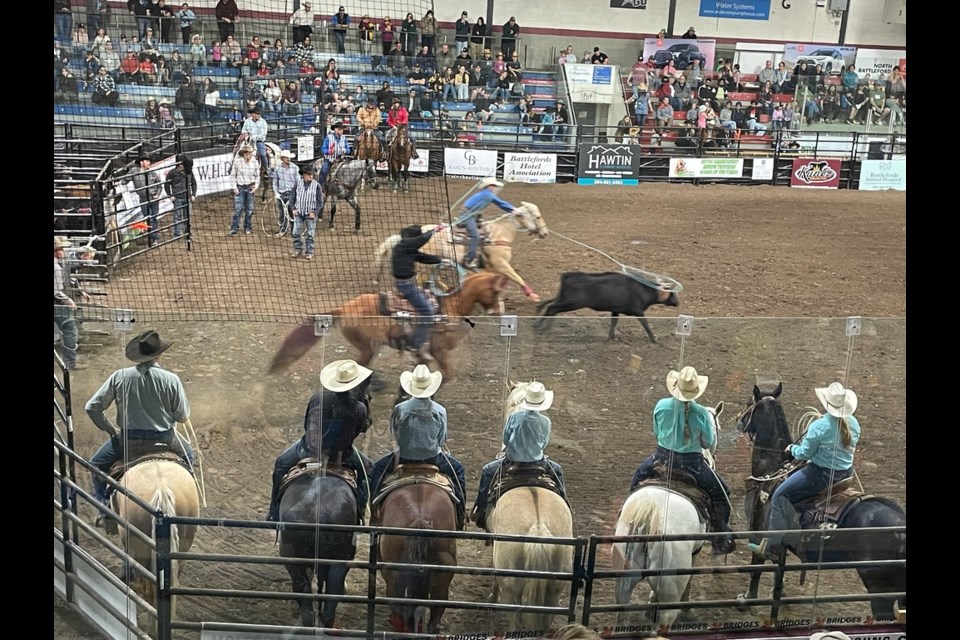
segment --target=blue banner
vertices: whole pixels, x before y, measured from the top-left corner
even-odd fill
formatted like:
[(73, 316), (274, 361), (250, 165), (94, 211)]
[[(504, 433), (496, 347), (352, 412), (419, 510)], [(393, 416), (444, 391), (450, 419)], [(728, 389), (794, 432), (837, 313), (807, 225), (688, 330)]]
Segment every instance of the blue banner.
[(599, 65), (593, 68), (592, 84), (604, 85), (608, 85), (612, 84), (612, 74), (613, 66)]
[(770, 0), (700, 0), (699, 17), (751, 20), (768, 20), (770, 11)]

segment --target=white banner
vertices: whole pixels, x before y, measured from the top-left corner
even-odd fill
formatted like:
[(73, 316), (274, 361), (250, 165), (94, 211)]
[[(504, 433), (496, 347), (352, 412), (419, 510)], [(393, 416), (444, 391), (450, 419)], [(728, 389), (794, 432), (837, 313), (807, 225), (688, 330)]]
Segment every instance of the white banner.
[(314, 159), (314, 135), (297, 137), (297, 155), (296, 157), (298, 161), (310, 160)]
[(728, 177), (742, 177), (743, 171), (743, 159), (716, 157), (718, 158), (671, 158), (669, 166), (669, 177), (674, 178)]
[(507, 152), (504, 157), (503, 178), (505, 182), (522, 182), (535, 184), (540, 183), (556, 183), (557, 154), (513, 153)]
[(233, 158), (231, 152), (218, 155), (194, 158), (193, 173), (197, 183), (197, 195), (202, 196), (232, 190), (234, 186), (230, 174)]
[(444, 148), (444, 170), (446, 175), (453, 177), (475, 177), (479, 178), (496, 176), (498, 152), (494, 150), (481, 150), (469, 148)]
[(906, 159), (896, 159), (892, 160), (863, 160), (860, 169), (859, 189), (870, 191), (889, 190), (906, 191)]
[(774, 172), (774, 158), (755, 158), (753, 161), (751, 179), (761, 181), (772, 180)]
[[(141, 210), (140, 192), (135, 191), (132, 178), (125, 182), (117, 185), (116, 190), (121, 196), (122, 201), (117, 205), (115, 212), (118, 227), (122, 227), (136, 220), (144, 218), (144, 214)], [(160, 182), (161, 193), (166, 197), (166, 192), (163, 186), (167, 174), (175, 165), (175, 156), (171, 156), (151, 165), (151, 173), (155, 173)], [(173, 210), (172, 198), (164, 197), (159, 203), (159, 214), (162, 215)], [(138, 166), (133, 168), (132, 173), (140, 170)]]
[[(411, 172), (422, 173), (427, 173), (429, 170), (429, 164), (430, 150), (418, 150), (419, 159), (411, 159), (409, 169)], [(376, 170), (383, 172), (388, 172), (388, 166), (386, 161), (381, 161), (376, 164)]]
[(885, 81), (892, 71), (893, 67), (900, 65), (901, 59), (906, 58), (906, 50), (857, 49), (855, 66), (858, 76), (862, 79), (869, 73), (871, 79)]

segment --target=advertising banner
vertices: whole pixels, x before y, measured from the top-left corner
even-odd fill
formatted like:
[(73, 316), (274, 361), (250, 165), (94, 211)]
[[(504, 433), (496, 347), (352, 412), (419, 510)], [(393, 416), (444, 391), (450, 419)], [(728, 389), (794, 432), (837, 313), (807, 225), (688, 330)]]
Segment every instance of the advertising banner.
[(845, 47), (833, 45), (819, 45), (799, 43), (786, 43), (784, 47), (783, 60), (788, 70), (792, 72), (794, 67), (802, 61), (806, 62), (809, 68), (813, 69), (818, 63), (822, 69), (825, 73), (840, 75), (849, 64), (854, 64), (858, 54), (856, 47)]
[(446, 175), (453, 177), (475, 177), (480, 178), (492, 176), (496, 176), (497, 164), (497, 151), (459, 148), (444, 148), (444, 170)]
[(669, 177), (674, 178), (730, 177), (742, 178), (743, 170), (743, 158), (719, 158), (671, 158), (669, 166)]
[(223, 154), (194, 158), (193, 173), (197, 183), (197, 195), (202, 196), (232, 190), (234, 186), (230, 174), (233, 158), (232, 154), (228, 152)]
[(307, 136), (299, 136), (296, 138), (297, 146), (297, 153), (296, 158), (298, 162), (314, 159), (314, 136), (309, 135)]
[(906, 159), (896, 159), (892, 160), (863, 160), (860, 169), (859, 189), (870, 191), (889, 190), (906, 191)]
[(774, 173), (774, 158), (754, 158), (752, 166), (751, 178), (752, 180), (761, 181), (772, 180)]
[(791, 172), (791, 187), (808, 188), (828, 188), (835, 189), (839, 187), (841, 165), (841, 161), (837, 159), (798, 158), (794, 160)]
[(563, 65), (570, 91), (572, 101), (584, 103), (613, 103), (615, 98), (622, 102), (621, 88), (619, 76), (615, 77), (613, 73), (614, 66), (605, 65), (577, 64), (572, 63)]
[(738, 0), (734, 1), (716, 0), (700, 0), (699, 17), (751, 20), (769, 20), (771, 0)]
[(647, 0), (610, 0), (610, 7), (618, 9), (622, 8), (625, 9), (638, 9), (645, 10), (647, 7)]
[(640, 160), (640, 151), (638, 146), (626, 144), (601, 144), (581, 144), (579, 153), (578, 170), (578, 183), (583, 185), (602, 184), (637, 185)]
[(503, 178), (505, 182), (522, 182), (534, 184), (556, 183), (557, 154), (517, 153), (507, 152), (504, 158)]
[[(427, 173), (429, 170), (429, 164), (430, 150), (418, 150), (419, 158), (410, 160), (409, 171), (416, 173)], [(386, 161), (379, 161), (376, 165), (376, 170), (383, 172), (388, 172), (389, 168)]]
[(671, 59), (678, 70), (683, 70), (691, 67), (694, 61), (704, 59), (703, 69), (708, 72), (714, 70), (715, 60), (715, 49), (716, 41), (707, 39), (682, 39), (678, 38), (658, 39), (654, 37), (644, 39), (643, 55), (644, 61), (654, 56), (654, 63), (658, 69), (664, 67)]
[(899, 65), (901, 60), (906, 61), (906, 50), (898, 50), (858, 49), (856, 56), (855, 64), (857, 74), (861, 79), (865, 79), (867, 74), (872, 79), (885, 81), (892, 71), (893, 67)]

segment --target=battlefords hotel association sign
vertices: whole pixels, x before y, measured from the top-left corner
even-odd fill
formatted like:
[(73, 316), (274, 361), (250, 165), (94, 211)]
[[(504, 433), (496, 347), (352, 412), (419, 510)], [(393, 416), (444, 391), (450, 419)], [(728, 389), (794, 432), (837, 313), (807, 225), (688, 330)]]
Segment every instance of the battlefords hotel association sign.
[(585, 185), (605, 184), (618, 185), (637, 185), (640, 159), (639, 146), (624, 144), (588, 144), (580, 144), (578, 179), (578, 184)]

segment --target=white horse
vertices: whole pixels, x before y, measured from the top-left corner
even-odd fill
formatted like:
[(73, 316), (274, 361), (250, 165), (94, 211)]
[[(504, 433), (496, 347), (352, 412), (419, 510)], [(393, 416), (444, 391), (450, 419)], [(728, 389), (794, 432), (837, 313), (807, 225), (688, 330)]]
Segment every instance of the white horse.
[[(495, 505), (489, 509), (486, 521), (488, 531), (494, 534), (528, 536), (573, 538), (573, 516), (565, 500), (555, 492), (542, 487), (514, 487), (499, 497)], [(548, 572), (563, 574), (570, 572), (573, 566), (573, 546), (530, 542), (523, 543), (493, 540), (493, 564), (495, 569)], [(560, 597), (569, 591), (569, 584), (562, 580), (538, 579), (522, 577), (496, 576), (491, 599), (493, 603), (555, 607), (560, 605)], [(531, 612), (513, 613), (512, 629), (546, 630), (555, 615)], [(518, 411), (530, 382), (512, 383), (505, 409), (505, 416)]]
[[(703, 546), (703, 540), (657, 541), (618, 543), (612, 546), (612, 565), (614, 570), (652, 570), (658, 573), (645, 577), (651, 589), (648, 602), (683, 602), (689, 599), (691, 575), (675, 575), (676, 569), (690, 569), (693, 565), (693, 554)], [(628, 496), (621, 511), (615, 530), (615, 536), (689, 535), (706, 533), (707, 524), (701, 518), (694, 504), (682, 494), (664, 487), (654, 486), (643, 486)], [(629, 604), (636, 585), (645, 578), (638, 576), (624, 576), (615, 580), (615, 596), (617, 604)], [(723, 401), (714, 408), (706, 407), (712, 418), (715, 435), (713, 447), (703, 450), (704, 457), (712, 470), (720, 429), (718, 419), (723, 410)], [(679, 609), (660, 610), (656, 622), (661, 626), (671, 625), (680, 613)], [(623, 616), (622, 612), (618, 617), (618, 624)]]

